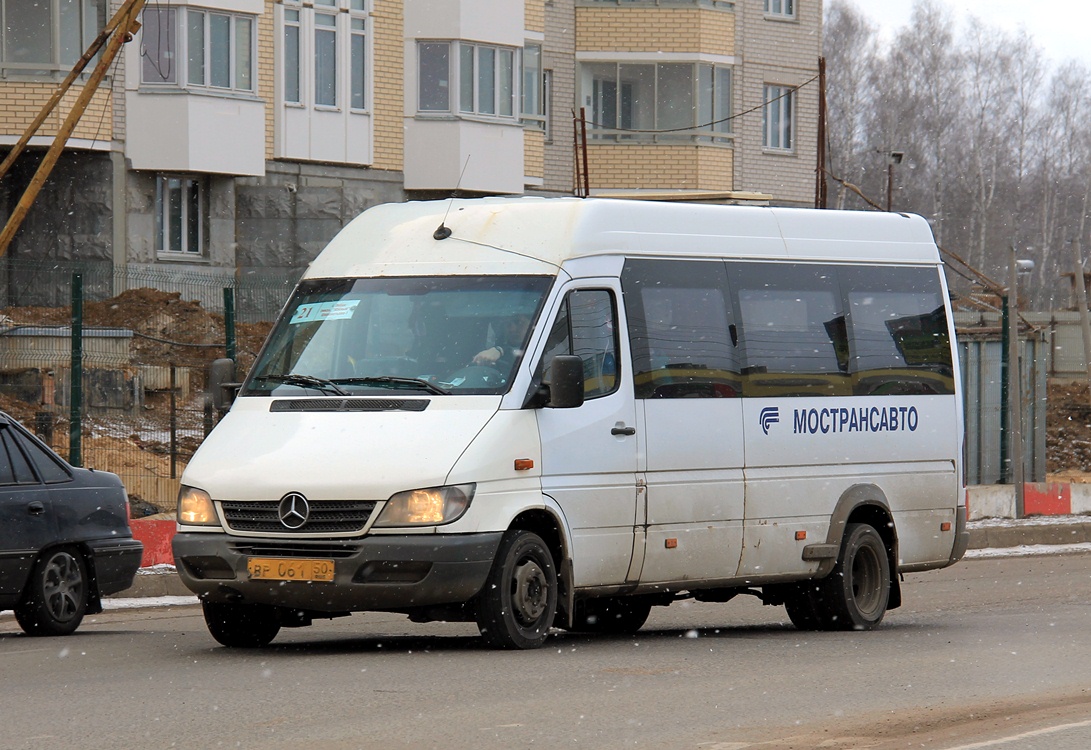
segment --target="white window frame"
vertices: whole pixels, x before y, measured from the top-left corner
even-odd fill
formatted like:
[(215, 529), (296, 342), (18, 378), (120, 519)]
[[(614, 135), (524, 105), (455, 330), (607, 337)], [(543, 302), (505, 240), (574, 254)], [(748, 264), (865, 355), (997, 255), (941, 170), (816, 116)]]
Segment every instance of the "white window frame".
[[(368, 114), (372, 110), (373, 75), (370, 0), (283, 0), (278, 4), (277, 29), (279, 52), (278, 56), (277, 97), (282, 106)], [(327, 38), (332, 33), (333, 46), (332, 69), (326, 69), (331, 74), (333, 98), (320, 101), (319, 34)], [(290, 28), (296, 37), (298, 58), (292, 61), (287, 54)], [(297, 90), (289, 89), (292, 83), (297, 84)], [(322, 22), (330, 19), (334, 22), (330, 25)]]
[(794, 151), (795, 129), (795, 105), (796, 87), (776, 84), (764, 84), (763, 89), (764, 101), (762, 123), (762, 145), (764, 150), (788, 153)]
[[(418, 115), (449, 115), (510, 121), (515, 121), (519, 118), (517, 102), (521, 102), (522, 85), (521, 76), (522, 54), (519, 48), (453, 40), (417, 40), (417, 76), (418, 86), (416, 107)], [(422, 98), (422, 50), (426, 47), (437, 49), (447, 46), (448, 68), (446, 108), (424, 108)], [(484, 75), (484, 61), (491, 57), (492, 76)], [(511, 61), (506, 64), (501, 62), (506, 57)]]
[(543, 131), (547, 130), (546, 119), (546, 76), (543, 67), (543, 56), (542, 45), (537, 43), (529, 43), (524, 46), (520, 68), (522, 85), (521, 98), (521, 118), (529, 127)]
[(767, 17), (787, 19), (794, 19), (796, 16), (796, 6), (797, 0), (764, 0), (764, 13)]
[[(581, 91), (581, 99), (589, 109), (589, 133), (594, 140), (655, 141), (665, 142), (681, 140), (720, 143), (730, 143), (733, 139), (731, 102), (734, 79), (734, 66), (710, 62), (627, 60), (587, 60), (582, 63), (586, 66), (614, 65), (615, 75), (611, 89), (615, 98), (611, 109), (615, 114), (615, 122), (611, 124), (599, 121), (600, 115), (596, 115), (596, 105), (603, 92), (594, 87), (594, 80), (607, 80), (588, 77), (582, 70), (580, 76), (581, 86), (591, 85), (592, 89)], [(660, 122), (666, 114), (660, 111), (668, 102), (662, 101), (659, 92), (661, 78), (659, 65), (689, 66), (691, 70), (689, 78), (693, 108), (692, 128), (683, 130), (662, 126)], [(621, 66), (645, 66), (651, 69), (648, 79), (653, 87), (651, 125), (635, 130), (654, 131), (661, 129), (674, 131), (665, 133), (647, 132), (632, 132), (618, 125), (623, 119), (624, 102), (631, 92), (623, 84)], [(707, 70), (713, 84), (712, 97), (707, 108), (701, 98), (702, 69)], [(717, 81), (726, 82), (727, 96), (723, 99), (728, 111), (724, 112), (715, 95)], [(721, 121), (714, 125), (697, 128), (717, 120)], [(609, 105), (601, 103), (604, 108)]]
[(62, 15), (62, 0), (38, 0), (47, 4), (49, 17), (47, 54), (40, 59), (18, 62), (8, 58), (8, 52), (19, 42), (25, 43), (25, 39), (11, 39), (16, 33), (11, 19), (18, 13), (17, 9), (25, 10), (28, 6), (28, 0), (0, 0), (0, 72), (4, 75), (34, 75), (57, 76), (66, 74), (104, 27), (112, 11), (108, 0), (81, 0), (74, 10), (78, 13), (77, 28), (73, 29), (69, 24), (74, 18), (70, 15)]
[[(154, 210), (155, 214), (155, 241), (157, 254), (161, 257), (177, 259), (204, 259), (207, 255), (208, 195), (207, 177), (169, 173), (158, 173), (156, 179)], [(181, 198), (179, 202), (176, 221), (170, 202), (169, 192), (173, 190), (172, 182), (178, 183), (177, 189)], [(196, 247), (192, 247), (189, 229), (192, 221), (196, 223)], [(171, 246), (175, 222), (179, 224), (178, 247)]]
[[(146, 23), (142, 27), (140, 79), (142, 86), (180, 88), (186, 90), (256, 96), (256, 72), (257, 16), (184, 6), (166, 7), (146, 6), (143, 13), (158, 12), (158, 19), (167, 19), (162, 28)], [(212, 27), (215, 19), (227, 19), (228, 34), (226, 54), (227, 85), (213, 81), (213, 52)], [(240, 48), (240, 27), (248, 26), (247, 51)], [(198, 49), (190, 49), (198, 43), (193, 24), (194, 20), (199, 20), (201, 33)], [(154, 52), (159, 60), (150, 65), (158, 76), (148, 77), (149, 62)], [(143, 37), (145, 33), (156, 35), (155, 43), (151, 47)], [(195, 62), (199, 62), (198, 74), (195, 76)], [(157, 55), (161, 48), (167, 55)]]

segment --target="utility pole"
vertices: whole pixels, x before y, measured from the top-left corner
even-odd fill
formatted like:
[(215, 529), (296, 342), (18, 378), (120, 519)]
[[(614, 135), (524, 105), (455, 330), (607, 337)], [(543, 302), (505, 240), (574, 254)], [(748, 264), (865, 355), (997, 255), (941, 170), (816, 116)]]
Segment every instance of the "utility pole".
[(121, 47), (139, 28), (138, 18), (146, 0), (127, 0), (113, 18), (119, 22), (114, 28), (101, 58), (88, 79), (32, 179), (10, 216), (0, 235), (0, 256), (5, 255), (13, 238), (60, 156), (69, 138)]

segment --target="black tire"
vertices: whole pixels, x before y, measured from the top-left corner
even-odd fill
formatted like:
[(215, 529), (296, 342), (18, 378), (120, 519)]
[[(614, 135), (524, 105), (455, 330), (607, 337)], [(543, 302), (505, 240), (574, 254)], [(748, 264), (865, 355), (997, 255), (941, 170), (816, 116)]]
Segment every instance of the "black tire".
[(59, 548), (44, 553), (35, 565), (20, 602), (16, 605), (15, 614), (17, 621), (26, 634), (33, 636), (58, 636), (71, 634), (78, 628), (87, 610), (89, 598), (89, 583), (86, 564), (80, 552), (70, 548)]
[(495, 559), (483, 589), (476, 602), (476, 620), (482, 635), (492, 647), (507, 649), (532, 649), (540, 647), (546, 639), (556, 612), (558, 596), (558, 580), (553, 557), (542, 539), (534, 533), (523, 530), (511, 530), (503, 536)]
[(224, 646), (240, 648), (256, 648), (268, 645), (278, 633), (281, 627), (275, 608), (267, 605), (209, 602), (203, 602), (203, 608), (205, 621), (211, 635)]
[(785, 598), (785, 607), (790, 620), (797, 629), (807, 631), (822, 630), (823, 626), (822, 610), (816, 596), (816, 582), (808, 581), (799, 585), (794, 593)]
[(648, 601), (631, 597), (584, 600), (577, 602), (571, 631), (619, 635), (636, 633), (646, 622), (652, 606)]
[(870, 630), (879, 625), (885, 615), (890, 594), (890, 566), (885, 545), (880, 535), (872, 526), (865, 524), (848, 524), (837, 563), (830, 575), (818, 582), (817, 603), (821, 612), (823, 630)]

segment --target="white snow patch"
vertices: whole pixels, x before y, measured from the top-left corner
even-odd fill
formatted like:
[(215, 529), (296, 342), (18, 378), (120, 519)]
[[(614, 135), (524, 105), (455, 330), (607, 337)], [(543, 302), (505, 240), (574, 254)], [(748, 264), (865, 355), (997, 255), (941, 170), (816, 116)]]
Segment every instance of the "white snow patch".
[(970, 550), (966, 552), (965, 559), (979, 558), (1017, 557), (1068, 554), (1086, 552), (1091, 552), (1091, 543), (1078, 543), (1076, 544), (1057, 545), (1049, 544), (1029, 545), (1001, 548), (990, 548)]

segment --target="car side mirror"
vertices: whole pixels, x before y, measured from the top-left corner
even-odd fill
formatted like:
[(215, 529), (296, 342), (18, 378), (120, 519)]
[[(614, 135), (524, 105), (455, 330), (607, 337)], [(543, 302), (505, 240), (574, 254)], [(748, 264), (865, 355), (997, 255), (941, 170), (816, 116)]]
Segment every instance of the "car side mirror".
[(218, 411), (223, 412), (229, 409), (235, 397), (236, 391), (242, 384), (235, 381), (235, 362), (228, 358), (220, 358), (215, 360), (209, 365), (208, 376), (208, 391), (214, 407)]
[(556, 355), (550, 363), (549, 399), (546, 405), (553, 408), (575, 408), (581, 406), (584, 401), (584, 370), (582, 357), (574, 355)]

